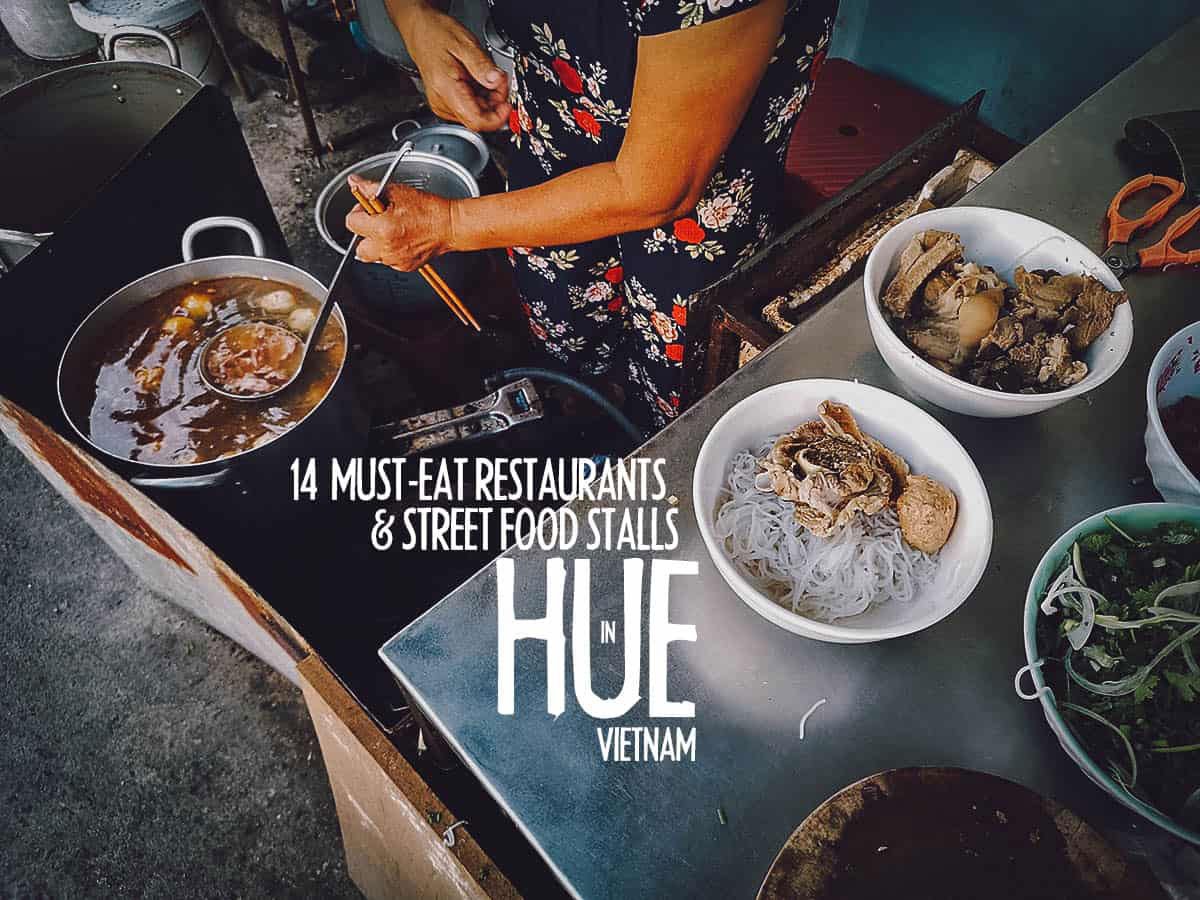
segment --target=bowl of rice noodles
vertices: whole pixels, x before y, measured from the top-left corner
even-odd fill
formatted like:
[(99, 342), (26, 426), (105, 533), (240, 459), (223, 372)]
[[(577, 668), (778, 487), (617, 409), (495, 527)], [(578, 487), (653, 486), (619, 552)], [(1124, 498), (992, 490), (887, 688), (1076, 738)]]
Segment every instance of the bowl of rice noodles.
[[(703, 540), (717, 570), (737, 596), (763, 618), (791, 632), (814, 639), (838, 643), (867, 643), (908, 635), (935, 624), (961, 606), (982, 578), (991, 552), (993, 528), (991, 506), (985, 485), (967, 450), (936, 419), (903, 398), (870, 385), (833, 379), (808, 379), (777, 384), (753, 394), (731, 408), (712, 428), (700, 449), (693, 479), (694, 509)], [(823, 403), (845, 406), (866, 440), (901, 458), (911, 475), (934, 481), (952, 494), (956, 512), (948, 538), (933, 552), (921, 551), (904, 540), (894, 504), (869, 514), (860, 510), (839, 519), (837, 526), (822, 536), (799, 523), (795, 504), (773, 493), (764, 482), (764, 471), (777, 438), (816, 418)]]

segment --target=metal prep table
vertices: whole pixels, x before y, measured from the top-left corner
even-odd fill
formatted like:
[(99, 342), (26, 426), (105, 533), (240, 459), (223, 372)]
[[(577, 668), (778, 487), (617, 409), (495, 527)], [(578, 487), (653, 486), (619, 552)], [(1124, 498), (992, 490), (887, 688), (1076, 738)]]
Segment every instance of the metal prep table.
[[(858, 379), (904, 395), (876, 352), (867, 327), (861, 282), (853, 284), (643, 447), (639, 454), (669, 459), (668, 484), (680, 504), (681, 543), (673, 558), (699, 561), (699, 577), (674, 582), (670, 620), (695, 624), (699, 640), (669, 645), (670, 698), (694, 700), (697, 718), (649, 720), (644, 699), (625, 721), (601, 722), (586, 717), (573, 696), (568, 661), (567, 710), (557, 721), (546, 713), (544, 644), (531, 640), (517, 645), (516, 716), (498, 715), (495, 567), (486, 568), (387, 643), (381, 653), (406, 689), (471, 770), (515, 820), (572, 892), (584, 897), (753, 896), (790, 831), (818, 804), (842, 787), (876, 771), (912, 765), (950, 765), (990, 771), (1060, 800), (1127, 843), (1161, 847), (1166, 836), (1126, 812), (1090, 783), (1059, 748), (1036, 703), (1024, 703), (1013, 694), (1013, 675), (1023, 663), (1022, 610), (1028, 579), (1045, 549), (1074, 522), (1105, 507), (1157, 498), (1144, 475), (1145, 382), (1148, 365), (1165, 338), (1200, 315), (1200, 271), (1177, 269), (1134, 274), (1125, 281), (1136, 317), (1133, 351), (1121, 371), (1100, 389), (1049, 412), (1025, 419), (985, 420), (956, 416), (918, 401), (948, 427), (974, 457), (992, 495), (996, 537), (987, 574), (971, 598), (949, 618), (917, 635), (873, 645), (841, 646), (799, 638), (765, 621), (740, 602), (713, 567), (698, 535), (691, 505), (691, 477), (698, 448), (714, 422), (733, 404), (765, 386), (806, 376)], [(1021, 211), (1054, 224), (1100, 251), (1100, 220), (1113, 193), (1138, 171), (1120, 162), (1114, 147), (1132, 116), (1197, 106), (1194, 63), (1200, 56), (1200, 20), (1193, 21), (1117, 77), (973, 191), (966, 202)], [(696, 762), (604, 763), (595, 728), (610, 725), (696, 726)], [(592, 620), (622, 620), (621, 553), (592, 558)], [(544, 615), (546, 553), (516, 553), (517, 616)], [(598, 696), (616, 696), (623, 677), (623, 642), (601, 646), (593, 624), (593, 682)], [(829, 700), (811, 719), (801, 743), (798, 721), (816, 700)], [(565, 615), (570, 636), (570, 583)]]

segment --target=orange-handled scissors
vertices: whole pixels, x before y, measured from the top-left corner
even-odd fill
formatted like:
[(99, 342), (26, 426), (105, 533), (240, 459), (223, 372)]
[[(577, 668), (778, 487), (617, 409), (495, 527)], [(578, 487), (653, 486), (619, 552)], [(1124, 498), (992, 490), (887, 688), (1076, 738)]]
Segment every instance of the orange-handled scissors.
[[(1122, 187), (1113, 198), (1106, 213), (1108, 248), (1104, 251), (1103, 259), (1118, 278), (1139, 268), (1165, 267), (1169, 265), (1183, 265), (1200, 264), (1200, 250), (1186, 251), (1177, 250), (1172, 244), (1200, 221), (1200, 205), (1172, 222), (1162, 238), (1157, 243), (1137, 251), (1128, 245), (1135, 234), (1162, 221), (1168, 213), (1184, 196), (1185, 184), (1173, 178), (1148, 174), (1135, 178)], [(1119, 208), (1124, 201), (1141, 191), (1155, 187), (1166, 188), (1169, 194), (1157, 202), (1138, 218), (1130, 219), (1120, 214)]]

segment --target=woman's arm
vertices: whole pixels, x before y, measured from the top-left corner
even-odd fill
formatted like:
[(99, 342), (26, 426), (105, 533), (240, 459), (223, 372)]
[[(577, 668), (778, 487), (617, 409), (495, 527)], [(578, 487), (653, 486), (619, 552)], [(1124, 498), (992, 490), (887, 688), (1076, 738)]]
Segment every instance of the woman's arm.
[[(389, 186), (389, 213), (372, 218), (357, 210), (346, 219), (350, 229), (367, 237), (360, 246), (359, 257), (410, 271), (443, 251), (575, 243), (656, 226), (687, 214), (694, 207), (752, 99), (777, 43), (787, 0), (765, 0), (751, 9), (696, 27), (640, 39), (629, 125), (616, 161), (580, 168), (530, 188), (479, 198), (450, 201), (397, 185)], [(374, 186), (360, 181), (365, 190)]]

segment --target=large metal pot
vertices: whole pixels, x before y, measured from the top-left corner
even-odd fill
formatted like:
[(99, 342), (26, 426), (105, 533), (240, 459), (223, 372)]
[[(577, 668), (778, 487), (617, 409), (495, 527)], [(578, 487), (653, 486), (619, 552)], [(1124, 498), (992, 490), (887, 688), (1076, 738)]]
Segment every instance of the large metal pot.
[(134, 25), (123, 25), (106, 32), (101, 43), (101, 58), (112, 60), (159, 61), (165, 47), (171, 65), (182, 69), (208, 85), (219, 85), (226, 72), (224, 60), (217, 47), (211, 31), (201, 12), (171, 27), (156, 28)]
[[(285, 490), (289, 464), (295, 456), (318, 457), (360, 453), (367, 439), (367, 421), (359, 406), (343, 362), (327, 395), (306, 417), (277, 438), (257, 448), (249, 448), (225, 459), (189, 464), (140, 463), (111, 452), (93, 442), (89, 436), (88, 417), (93, 386), (84, 373), (89, 351), (123, 313), (173, 288), (196, 281), (227, 277), (259, 277), (278, 281), (321, 299), (327, 288), (314, 277), (292, 265), (263, 257), (264, 243), (259, 230), (245, 219), (218, 216), (202, 219), (190, 225), (182, 237), (183, 262), (149, 273), (112, 294), (91, 312), (78, 327), (63, 352), (58, 371), (58, 398), (67, 420), (82, 440), (140, 487), (161, 488), (211, 487), (254, 472), (254, 478), (276, 481), (279, 490)], [(198, 234), (221, 226), (241, 229), (250, 239), (255, 256), (222, 256), (194, 259), (193, 243)], [(346, 321), (337, 305), (331, 315), (345, 330)], [(189, 364), (198, 365), (198, 355), (193, 355)]]
[(0, 187), (4, 226), (30, 232), (56, 232), (69, 216), (88, 202), (108, 181), (142, 150), (203, 87), (200, 81), (180, 69), (154, 62), (109, 61), (78, 65), (43, 75), (0, 95)]
[(69, 12), (67, 0), (3, 0), (0, 4), (0, 21), (20, 51), (34, 58), (57, 61), (77, 58), (96, 51), (96, 37), (78, 26)]
[[(443, 307), (440, 298), (419, 274), (401, 272), (382, 265), (355, 265), (350, 274), (354, 281), (357, 295), (362, 302), (389, 317), (423, 314)], [(394, 158), (395, 153), (383, 153), (365, 159), (341, 171), (327, 184), (318, 197), (315, 209), (316, 224), (322, 238), (339, 256), (344, 254), (349, 242), (349, 234), (344, 224), (346, 216), (356, 204), (347, 183), (350, 174), (377, 181), (383, 176)], [(479, 196), (479, 187), (472, 174), (453, 160), (431, 153), (409, 152), (397, 167), (393, 180), (428, 192), (455, 199)], [(476, 253), (448, 253), (433, 261), (434, 268), (456, 293), (466, 293), (481, 256)]]

